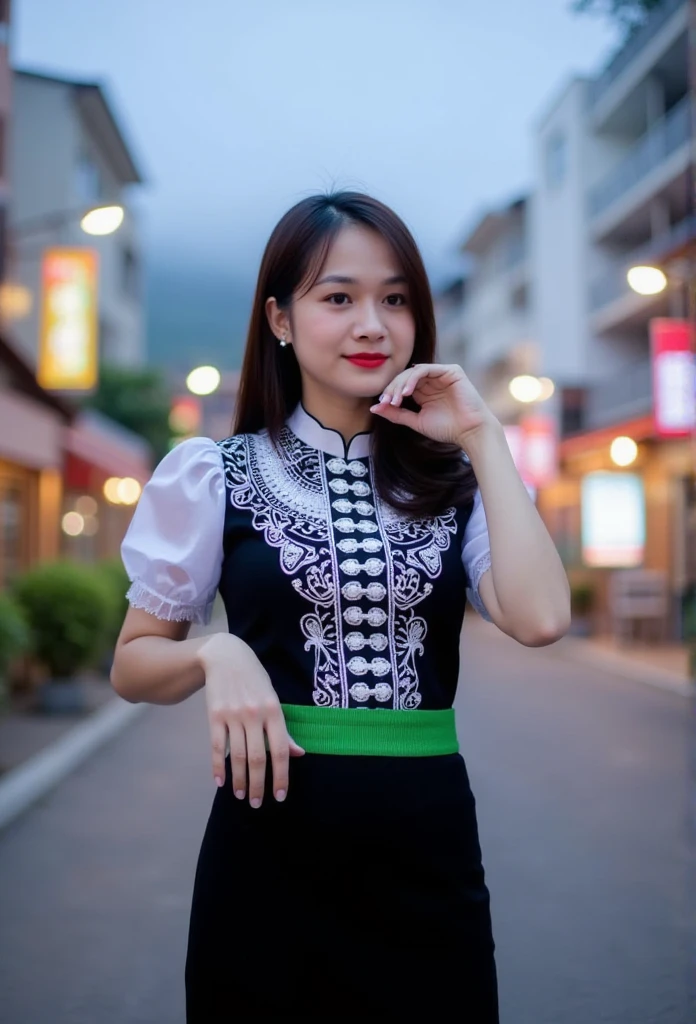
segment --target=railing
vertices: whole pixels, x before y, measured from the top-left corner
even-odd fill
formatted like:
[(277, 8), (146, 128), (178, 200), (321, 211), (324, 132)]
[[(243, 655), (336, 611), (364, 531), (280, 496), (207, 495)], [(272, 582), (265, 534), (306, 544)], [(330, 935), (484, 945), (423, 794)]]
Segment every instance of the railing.
[(688, 141), (691, 135), (691, 120), (690, 99), (688, 95), (677, 104), (644, 135), (638, 141), (616, 166), (596, 185), (589, 191), (588, 202), (590, 216), (597, 217)]
[(589, 306), (591, 312), (595, 312), (610, 303), (624, 296), (632, 294), (626, 278), (627, 271), (633, 266), (659, 264), (679, 247), (696, 240), (696, 214), (683, 220), (667, 231), (632, 252), (590, 284), (589, 293)]
[(649, 360), (641, 360), (607, 379), (590, 386), (587, 392), (585, 412), (585, 423), (587, 429), (597, 428), (633, 416), (638, 416), (649, 412), (652, 406), (652, 368)]
[(662, 4), (651, 13), (646, 22), (634, 31), (608, 64), (601, 76), (591, 83), (589, 94), (589, 100), (591, 107), (596, 104), (621, 74), (638, 56), (667, 21), (682, 7), (686, 5), (687, 0), (665, 0)]

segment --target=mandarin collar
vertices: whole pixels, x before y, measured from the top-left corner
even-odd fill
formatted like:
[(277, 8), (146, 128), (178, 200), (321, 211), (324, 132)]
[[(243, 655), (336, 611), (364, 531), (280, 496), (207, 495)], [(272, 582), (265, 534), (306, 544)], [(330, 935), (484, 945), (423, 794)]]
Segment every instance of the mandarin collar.
[(287, 421), (287, 425), (296, 437), (308, 445), (334, 457), (349, 459), (367, 458), (370, 454), (371, 440), (371, 432), (365, 432), (357, 434), (346, 444), (342, 435), (336, 430), (326, 427), (318, 420), (306, 411), (305, 407), (300, 403)]

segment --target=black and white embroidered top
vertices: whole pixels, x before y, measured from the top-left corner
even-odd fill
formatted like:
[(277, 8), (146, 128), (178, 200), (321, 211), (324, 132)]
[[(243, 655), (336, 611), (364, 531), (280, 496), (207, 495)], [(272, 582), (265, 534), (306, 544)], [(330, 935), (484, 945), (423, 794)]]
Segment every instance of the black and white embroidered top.
[(252, 647), (271, 677), (282, 703), (323, 706), (434, 710), (452, 706), (459, 672), (459, 642), (467, 595), (482, 616), (489, 618), (478, 592), (480, 578), (490, 566), (488, 531), (479, 493), (468, 507), (446, 509), (441, 515), (421, 519), (398, 511), (382, 502), (373, 489), (369, 433), (355, 436), (347, 449), (340, 434), (321, 425), (299, 406), (284, 428), (278, 453), (266, 433), (239, 435), (220, 442), (196, 437), (180, 444), (162, 460), (142, 494), (121, 550), (132, 585), (127, 593), (131, 605), (163, 618), (207, 623), (218, 588), (226, 608), (229, 629)]

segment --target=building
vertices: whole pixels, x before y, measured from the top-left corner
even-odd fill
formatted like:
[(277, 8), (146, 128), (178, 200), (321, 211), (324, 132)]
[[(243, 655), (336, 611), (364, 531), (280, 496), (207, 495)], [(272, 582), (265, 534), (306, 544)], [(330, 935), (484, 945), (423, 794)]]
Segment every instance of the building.
[[(0, 0), (0, 590), (32, 563), (64, 555), (92, 559), (116, 555), (138, 491), (149, 475), (152, 455), (141, 439), (90, 412), (79, 411), (70, 393), (50, 393), (36, 381), (40, 337), (41, 267), (44, 250), (56, 246), (84, 248), (87, 242), (97, 250), (99, 262), (99, 335), (101, 359), (129, 365), (141, 363), (144, 350), (140, 247), (136, 220), (127, 204), (130, 186), (142, 182), (101, 86), (9, 70), (10, 2)], [(118, 234), (90, 240), (79, 228), (81, 214), (92, 205), (119, 202), (127, 211)]]
[[(9, 259), (6, 278), (18, 300), (11, 311), (13, 337), (32, 365), (36, 364), (40, 332), (41, 268), (43, 251), (53, 246), (91, 247), (98, 253), (98, 313), (99, 361), (119, 365), (139, 365), (145, 358), (143, 269), (139, 225), (134, 206), (134, 190), (144, 182), (102, 85), (24, 71), (15, 71), (13, 78), (13, 112), (9, 130), (10, 176), (12, 192)], [(119, 203), (125, 210), (124, 221), (115, 233), (100, 237), (88, 236), (80, 228), (81, 215), (92, 207)]]
[[(696, 489), (693, 446), (687, 436), (665, 439), (656, 427), (651, 325), (658, 318), (694, 319), (687, 298), (696, 278), (696, 220), (693, 188), (696, 180), (695, 79), (689, 60), (690, 17), (696, 29), (696, 4), (691, 0), (664, 0), (595, 78), (573, 78), (554, 100), (532, 131), (533, 175), (529, 196), (480, 216), (461, 245), (470, 267), (461, 286), (458, 314), (444, 294), (438, 297), (445, 358), (449, 361), (448, 339), (459, 339), (464, 368), (505, 425), (527, 419), (507, 391), (512, 377), (526, 373), (553, 381), (553, 398), (529, 407), (538, 420), (550, 422), (559, 442), (557, 479), (539, 488), (538, 504), (575, 582), (591, 582), (596, 594), (595, 621), (600, 630), (609, 628), (609, 591), (613, 570), (622, 564), (644, 568), (663, 579), (668, 596), (665, 617), (670, 635), (679, 637), (681, 601), (689, 586), (696, 585)], [(629, 518), (612, 519), (612, 500), (605, 506), (600, 527), (617, 531), (618, 551), (598, 556), (581, 506), (599, 471), (608, 473), (607, 484), (635, 485), (634, 526), (644, 534), (629, 541)], [(627, 271), (638, 265), (659, 265), (667, 274), (668, 286), (661, 294), (639, 295), (628, 286)], [(638, 445), (635, 461), (618, 466), (610, 450), (616, 437), (627, 437)]]
[[(535, 168), (533, 213), (535, 314), (541, 371), (563, 386), (583, 389), (582, 411), (573, 431), (562, 431), (560, 479), (540, 495), (540, 508), (574, 572), (587, 569), (587, 552), (583, 553), (581, 504), (584, 482), (591, 472), (637, 474), (643, 493), (644, 538), (637, 544), (635, 561), (665, 578), (669, 595), (668, 618), (672, 635), (679, 635), (681, 596), (696, 580), (696, 519), (693, 454), (689, 438), (663, 440), (656, 431), (651, 354), (651, 321), (660, 317), (687, 318), (688, 262), (696, 257), (696, 222), (693, 189), (696, 156), (691, 94), (696, 87), (688, 62), (690, 0), (665, 0), (595, 79), (577, 79), (571, 82), (538, 125), (534, 140)], [(665, 292), (647, 297), (635, 293), (628, 284), (627, 270), (645, 264), (662, 266), (670, 282)], [(639, 445), (635, 463), (620, 471), (610, 456), (611, 441), (626, 435)], [(597, 619), (606, 626), (608, 570), (597, 566), (590, 572), (598, 592)]]
[(11, 0), (0, 0), (0, 283), (3, 279), (6, 228), (8, 216), (9, 185), (8, 178), (8, 129), (10, 121), (12, 82), (9, 54), (9, 42), (11, 7)]
[(55, 558), (59, 554), (60, 522), (62, 507), (62, 482), (64, 433), (72, 418), (72, 411), (60, 400), (45, 392), (37, 383), (33, 371), (6, 339), (0, 336), (0, 590), (34, 561)]
[(521, 374), (537, 372), (536, 334), (533, 319), (530, 271), (529, 201), (525, 195), (499, 209), (487, 211), (478, 218), (462, 242), (460, 249), (470, 268), (456, 294), (459, 310), (452, 294), (438, 296), (437, 305), (448, 309), (448, 318), (440, 334), (440, 358), (444, 361), (461, 363), (496, 415), (506, 424), (516, 424), (521, 408), (511, 397), (508, 386), (512, 378)]

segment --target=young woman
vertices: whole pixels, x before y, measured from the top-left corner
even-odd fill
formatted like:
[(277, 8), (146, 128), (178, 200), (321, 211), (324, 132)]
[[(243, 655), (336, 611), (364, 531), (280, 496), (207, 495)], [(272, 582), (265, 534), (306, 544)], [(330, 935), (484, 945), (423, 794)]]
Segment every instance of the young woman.
[[(131, 604), (119, 641), (112, 677), (116, 692), (128, 700), (171, 705), (205, 688), (216, 792), (196, 872), (186, 967), (187, 1021), (199, 1024), (278, 1017), (341, 1019), (347, 1014), (401, 1021), (416, 1012), (486, 1024), (498, 1021), (496, 972), (488, 893), (479, 848), (474, 798), (458, 746), (452, 707), (459, 673), (460, 634), (467, 594), (480, 613), (525, 646), (552, 644), (569, 626), (569, 592), (560, 559), (513, 464), (501, 427), (458, 365), (437, 365), (432, 301), (424, 266), (409, 230), (393, 212), (369, 196), (346, 192), (302, 200), (283, 217), (266, 246), (255, 297), (232, 437), (221, 442), (199, 437), (183, 442), (163, 460), (146, 486), (123, 546)], [(218, 589), (226, 609), (229, 631), (187, 640), (190, 622), (206, 622)]]

